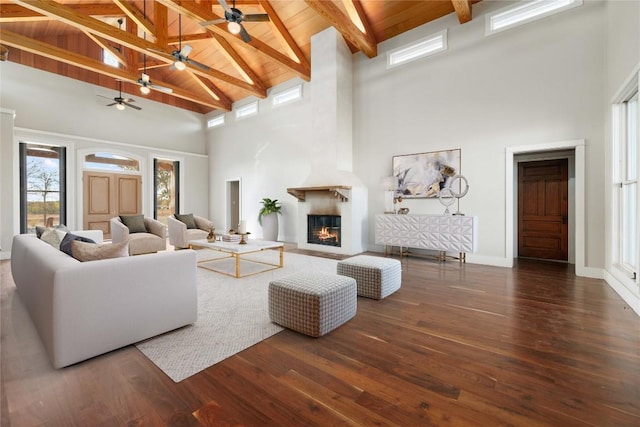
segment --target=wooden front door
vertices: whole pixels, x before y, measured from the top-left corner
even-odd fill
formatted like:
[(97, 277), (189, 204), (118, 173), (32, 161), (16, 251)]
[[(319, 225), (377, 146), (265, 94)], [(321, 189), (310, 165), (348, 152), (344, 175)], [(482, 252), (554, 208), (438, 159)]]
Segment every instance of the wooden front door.
[(119, 215), (133, 215), (141, 213), (141, 177), (137, 175), (85, 171), (83, 175), (84, 193), (83, 228), (87, 230), (102, 230), (105, 239), (110, 238), (110, 219)]
[(525, 162), (518, 163), (518, 256), (525, 257), (568, 261), (568, 159)]

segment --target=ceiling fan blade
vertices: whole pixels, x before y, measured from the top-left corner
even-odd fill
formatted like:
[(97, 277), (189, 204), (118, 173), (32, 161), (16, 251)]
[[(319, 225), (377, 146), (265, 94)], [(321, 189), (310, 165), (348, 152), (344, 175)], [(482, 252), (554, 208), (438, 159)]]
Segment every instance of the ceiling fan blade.
[(109, 107), (117, 104), (117, 102), (115, 102), (105, 105)]
[(187, 57), (185, 62), (186, 62), (201, 69), (206, 71), (210, 70), (210, 67), (197, 61), (188, 58)]
[(174, 91), (170, 88), (168, 88), (163, 86), (152, 84), (149, 85), (150, 88), (160, 92), (168, 93), (172, 93)]
[(225, 11), (225, 12), (232, 14), (232, 10), (231, 9), (225, 0), (218, 0), (219, 4), (222, 6)]
[(135, 102), (135, 100), (130, 98), (125, 98), (127, 99), (122, 99), (122, 102), (126, 103), (130, 103)]
[(221, 18), (220, 19), (216, 19), (214, 20), (201, 22), (200, 25), (204, 27), (212, 25), (216, 25), (218, 24), (225, 23), (227, 19)]
[(146, 73), (142, 73), (142, 74), (141, 78), (142, 82), (147, 83), (149, 83), (150, 79), (148, 75)]
[(131, 104), (127, 102), (123, 102), (123, 104), (129, 107), (137, 110), (141, 110), (141, 107), (139, 107), (135, 105)]
[(179, 52), (179, 55), (184, 58), (187, 58), (188, 56), (191, 52), (193, 48), (189, 45), (187, 44), (186, 46), (185, 44)]
[(241, 29), (240, 34), (241, 37), (243, 41), (247, 43), (251, 41), (252, 40), (250, 36), (242, 24), (240, 24)]
[(268, 14), (251, 14), (247, 15), (244, 15), (243, 21), (250, 22), (261, 22), (268, 21), (270, 20)]
[(113, 100), (113, 98), (100, 95), (96, 95), (99, 97), (105, 98), (106, 99)]

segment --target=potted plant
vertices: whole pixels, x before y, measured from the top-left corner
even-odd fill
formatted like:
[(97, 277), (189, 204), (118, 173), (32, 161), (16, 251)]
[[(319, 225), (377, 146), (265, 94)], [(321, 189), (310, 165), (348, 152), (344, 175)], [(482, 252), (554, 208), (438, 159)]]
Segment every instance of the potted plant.
[(278, 233), (278, 219), (277, 215), (281, 213), (281, 206), (277, 199), (262, 198), (261, 204), (262, 202), (262, 207), (259, 212), (258, 220), (263, 229), (263, 239), (270, 241), (277, 241)]

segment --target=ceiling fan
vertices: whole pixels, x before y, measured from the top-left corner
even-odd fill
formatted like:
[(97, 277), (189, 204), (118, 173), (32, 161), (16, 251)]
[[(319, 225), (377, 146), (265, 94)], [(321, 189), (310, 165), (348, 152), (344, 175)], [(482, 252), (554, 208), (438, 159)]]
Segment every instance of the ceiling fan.
[(114, 106), (115, 104), (116, 109), (120, 110), (124, 110), (126, 106), (138, 110), (142, 108), (132, 104), (136, 100), (129, 98), (122, 98), (122, 81), (118, 80), (119, 86), (119, 94), (117, 97), (111, 98), (100, 95), (96, 95), (105, 99), (109, 99), (115, 101), (106, 106)]
[(240, 34), (241, 38), (246, 42), (250, 42), (251, 38), (241, 22), (260, 22), (269, 21), (269, 17), (268, 14), (244, 14), (239, 9), (235, 8), (235, 0), (233, 0), (233, 6), (231, 7), (227, 4), (226, 0), (218, 0), (218, 1), (225, 11), (224, 15), (224, 19), (217, 19), (215, 20), (202, 22), (200, 25), (205, 26), (213, 25), (227, 22), (229, 32), (235, 35)]
[[(146, 95), (150, 93), (150, 89), (152, 89), (163, 92), (168, 93), (172, 93), (172, 89), (162, 86), (153, 84), (150, 79), (149, 75), (146, 74), (146, 53), (143, 57), (143, 71), (140, 78), (136, 81), (140, 86), (140, 92)], [(146, 0), (144, 2), (144, 10), (143, 15), (146, 20)], [(146, 41), (146, 32), (144, 32), (144, 37)]]
[(181, 15), (179, 15), (179, 49), (174, 51), (170, 54), (164, 51), (151, 48), (148, 48), (148, 50), (161, 54), (164, 56), (174, 58), (175, 62), (173, 63), (172, 67), (181, 71), (185, 69), (187, 63), (197, 67), (206, 71), (210, 69), (208, 66), (192, 59), (188, 58), (193, 48), (189, 45), (182, 46), (181, 39)]

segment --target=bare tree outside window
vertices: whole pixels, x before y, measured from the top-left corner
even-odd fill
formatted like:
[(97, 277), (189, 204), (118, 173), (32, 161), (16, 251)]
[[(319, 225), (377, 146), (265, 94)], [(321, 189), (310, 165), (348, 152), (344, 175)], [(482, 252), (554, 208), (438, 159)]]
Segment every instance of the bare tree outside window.
[(59, 167), (47, 166), (47, 159), (38, 157), (29, 156), (27, 159), (27, 189), (28, 201), (27, 205), (28, 215), (31, 219), (30, 223), (34, 221), (38, 222), (36, 217), (42, 215), (43, 224), (51, 227), (57, 216), (59, 222), (60, 205), (59, 204)]

